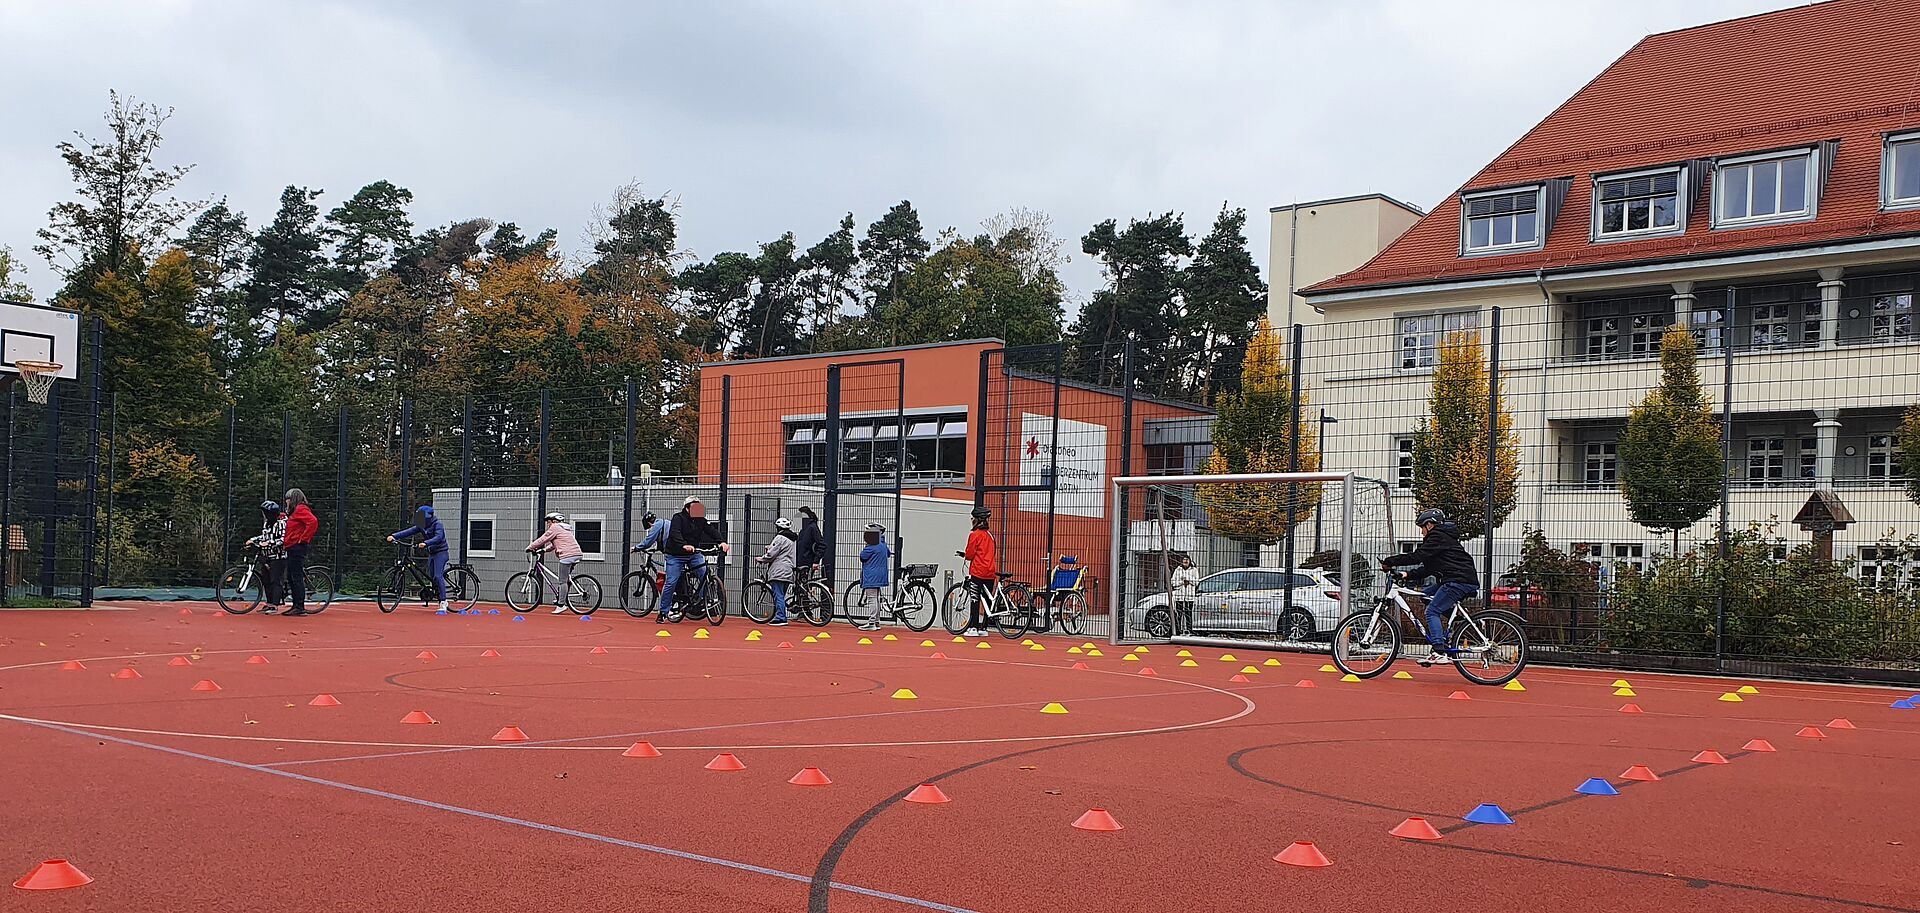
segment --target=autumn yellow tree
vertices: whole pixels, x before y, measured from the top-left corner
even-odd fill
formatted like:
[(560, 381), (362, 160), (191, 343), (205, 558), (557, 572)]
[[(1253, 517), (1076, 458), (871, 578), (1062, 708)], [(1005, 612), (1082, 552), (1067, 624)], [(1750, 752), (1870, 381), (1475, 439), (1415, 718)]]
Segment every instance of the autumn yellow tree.
[(1442, 508), (1454, 521), (1462, 538), (1475, 538), (1502, 524), (1516, 504), (1520, 446), (1511, 426), (1511, 413), (1505, 406), (1503, 388), (1490, 394), (1501, 397), (1492, 477), (1494, 514), (1487, 516), (1488, 455), (1489, 374), (1478, 331), (1463, 331), (1449, 334), (1440, 344), (1429, 399), (1429, 417), (1423, 420), (1415, 436), (1413, 458), (1414, 493), (1420, 508)]
[[(1318, 471), (1320, 461), (1314, 431), (1299, 421), (1293, 410), (1292, 380), (1280, 335), (1262, 315), (1246, 348), (1239, 392), (1219, 396), (1216, 401), (1217, 416), (1213, 433), (1214, 450), (1202, 468), (1207, 475), (1284, 472), (1292, 466), (1297, 439), (1299, 472)], [(1246, 543), (1273, 544), (1289, 533), (1289, 519), (1296, 524), (1310, 518), (1320, 499), (1320, 485), (1289, 483), (1239, 483), (1197, 485), (1196, 496), (1206, 510), (1213, 533)], [(1300, 400), (1304, 411), (1307, 398), (1303, 390)]]

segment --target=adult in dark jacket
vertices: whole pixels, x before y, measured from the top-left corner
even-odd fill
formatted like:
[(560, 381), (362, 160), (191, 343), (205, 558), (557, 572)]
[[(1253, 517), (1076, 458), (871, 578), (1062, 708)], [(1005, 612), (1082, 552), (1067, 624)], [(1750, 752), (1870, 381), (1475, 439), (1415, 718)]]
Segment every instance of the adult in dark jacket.
[(825, 554), (825, 540), (817, 517), (811, 507), (801, 506), (798, 510), (801, 517), (800, 528), (797, 537), (795, 562), (802, 571), (813, 569), (823, 561)]
[(1418, 565), (1436, 581), (1424, 590), (1427, 597), (1426, 618), (1427, 638), (1432, 649), (1420, 661), (1424, 666), (1454, 661), (1454, 652), (1447, 642), (1446, 618), (1459, 601), (1478, 594), (1478, 570), (1460, 542), (1455, 524), (1439, 509), (1427, 509), (1416, 515), (1416, 522), (1423, 532), (1422, 543), (1412, 552), (1387, 558), (1380, 563), (1384, 569)]
[(438, 520), (432, 505), (422, 505), (417, 509), (415, 525), (387, 536), (388, 543), (395, 543), (417, 535), (422, 537), (421, 541), (412, 544), (415, 549), (425, 552), (428, 558), (430, 577), (434, 584), (440, 610), (447, 611), (448, 604), (445, 580), (449, 557), (446, 533), (442, 522)]
[(672, 614), (674, 595), (681, 577), (690, 572), (697, 575), (705, 573), (707, 561), (700, 550), (717, 547), (724, 553), (730, 551), (729, 545), (722, 538), (718, 529), (705, 518), (704, 504), (697, 497), (689, 497), (683, 503), (683, 508), (670, 519), (664, 551), (667, 556), (665, 574), (656, 623), (678, 620)]

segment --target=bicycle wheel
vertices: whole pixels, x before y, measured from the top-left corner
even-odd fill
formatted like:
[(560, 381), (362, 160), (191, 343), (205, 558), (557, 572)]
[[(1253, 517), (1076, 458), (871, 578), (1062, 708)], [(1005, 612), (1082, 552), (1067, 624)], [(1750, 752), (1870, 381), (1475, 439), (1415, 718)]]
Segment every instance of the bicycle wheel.
[(1375, 677), (1387, 671), (1399, 654), (1402, 644), (1399, 628), (1385, 609), (1374, 608), (1352, 612), (1340, 620), (1333, 632), (1332, 657), (1335, 665), (1344, 672), (1364, 679)]
[(588, 574), (575, 574), (571, 577), (568, 602), (570, 610), (577, 615), (591, 615), (600, 607), (602, 599), (602, 589), (597, 579)]
[(376, 589), (376, 603), (381, 613), (392, 613), (398, 606), (409, 583), (406, 573), (402, 568), (396, 567), (389, 572)]
[(856, 618), (856, 609), (860, 604), (863, 588), (858, 579), (846, 585), (843, 589), (841, 599), (841, 615), (850, 621)]
[(618, 595), (621, 609), (630, 616), (636, 618), (644, 618), (652, 614), (657, 605), (659, 596), (657, 576), (653, 572), (646, 570), (629, 571), (623, 578)]
[(959, 635), (968, 629), (973, 610), (971, 595), (968, 591), (966, 582), (962, 581), (950, 585), (943, 594), (942, 605), (944, 626), (952, 634)]
[(1056, 600), (1055, 610), (1062, 631), (1068, 635), (1079, 636), (1084, 634), (1086, 620), (1089, 613), (1089, 605), (1084, 593), (1076, 590), (1067, 592), (1064, 597)]
[(915, 582), (909, 584), (903, 591), (896, 609), (909, 629), (915, 632), (924, 632), (931, 627), (938, 612), (939, 604), (930, 585), (924, 582)]
[(1526, 665), (1528, 650), (1524, 628), (1519, 619), (1507, 613), (1495, 611), (1470, 616), (1468, 624), (1457, 625), (1449, 641), (1457, 651), (1455, 664), (1462, 675), (1475, 684), (1496, 686), (1503, 685), (1517, 677)]
[(776, 612), (776, 601), (773, 589), (769, 582), (762, 580), (754, 580), (749, 583), (743, 597), (742, 609), (744, 616), (758, 624), (766, 624), (772, 621)]
[(812, 580), (800, 587), (800, 598), (796, 605), (799, 613), (804, 620), (817, 627), (823, 627), (829, 624), (832, 618), (832, 594), (830, 588), (820, 581)]
[(710, 626), (719, 626), (724, 622), (728, 609), (728, 602), (724, 583), (718, 573), (712, 573), (708, 577), (707, 583), (702, 592), (702, 606), (707, 622)]
[[(1031, 624), (1032, 607), (1030, 602), (1026, 601), (1016, 603), (1012, 598), (1012, 592), (1004, 591), (992, 619), (995, 627), (1003, 637), (1011, 640), (1024, 636)], [(1021, 595), (1027, 595), (1024, 590)]]
[(221, 608), (228, 613), (238, 615), (249, 613), (259, 606), (264, 598), (262, 574), (254, 573), (254, 565), (243, 564), (228, 568), (223, 573), (216, 587), (216, 599)]
[(309, 567), (304, 570), (303, 578), (306, 583), (306, 598), (304, 609), (309, 614), (320, 614), (331, 604), (335, 596), (333, 581), (330, 571), (323, 567)]
[(523, 613), (528, 612), (540, 605), (543, 587), (536, 581), (531, 573), (523, 571), (515, 574), (508, 579), (505, 589), (505, 599), (514, 611)]
[(449, 570), (446, 576), (446, 591), (450, 610), (468, 611), (477, 604), (480, 586), (479, 578), (475, 572), (465, 567), (457, 567)]

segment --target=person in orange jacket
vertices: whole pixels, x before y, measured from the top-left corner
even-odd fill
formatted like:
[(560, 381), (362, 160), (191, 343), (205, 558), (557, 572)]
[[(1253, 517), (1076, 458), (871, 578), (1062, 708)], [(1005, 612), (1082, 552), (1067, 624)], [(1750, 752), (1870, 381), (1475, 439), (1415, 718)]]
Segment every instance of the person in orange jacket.
[(307, 497), (300, 488), (292, 488), (287, 491), (284, 499), (289, 511), (287, 518), (283, 547), (286, 552), (286, 582), (291, 598), (291, 606), (282, 617), (310, 615), (305, 609), (306, 585), (304, 574), (306, 557), (318, 527), (317, 517), (310, 508)]
[(973, 508), (971, 529), (964, 550), (958, 554), (968, 561), (968, 589), (971, 594), (969, 624), (964, 636), (984, 636), (988, 620), (988, 606), (998, 573), (996, 544), (988, 529), (991, 512), (985, 506)]

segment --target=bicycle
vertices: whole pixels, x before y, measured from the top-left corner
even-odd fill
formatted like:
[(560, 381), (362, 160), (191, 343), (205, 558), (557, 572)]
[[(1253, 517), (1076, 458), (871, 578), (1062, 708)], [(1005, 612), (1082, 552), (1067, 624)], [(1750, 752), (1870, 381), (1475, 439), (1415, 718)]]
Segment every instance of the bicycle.
[[(1027, 584), (1011, 580), (1014, 574), (1002, 572), (997, 574), (989, 600), (987, 620), (1009, 639), (1021, 637), (1032, 623), (1031, 591)], [(944, 595), (943, 602), (946, 629), (952, 634), (959, 635), (966, 631), (972, 614), (973, 602), (980, 597), (968, 591), (969, 581), (964, 579), (949, 586)]]
[[(268, 578), (267, 562), (258, 546), (248, 545), (243, 548), (243, 562), (225, 569), (216, 584), (216, 601), (225, 612), (238, 615), (249, 613), (265, 602), (265, 584)], [(303, 573), (307, 594), (304, 610), (309, 614), (317, 614), (325, 610), (335, 598), (334, 585), (330, 571), (324, 567), (308, 566)], [(283, 580), (281, 598), (288, 599)]]
[(645, 618), (652, 614), (657, 607), (660, 591), (664, 578), (664, 571), (654, 563), (652, 549), (639, 553), (644, 556), (642, 567), (627, 572), (622, 578), (618, 596), (621, 609), (632, 618)]
[[(724, 583), (717, 562), (707, 561), (696, 567), (690, 566), (682, 573), (674, 594), (675, 613), (667, 618), (668, 622), (677, 623), (684, 618), (696, 615), (705, 619), (710, 626), (719, 626), (724, 622), (727, 611), (727, 601)], [(698, 549), (700, 555), (715, 558), (724, 553), (718, 548)]]
[(1062, 556), (1054, 568), (1052, 580), (1047, 588), (1033, 595), (1031, 600), (1034, 616), (1032, 630), (1037, 633), (1049, 633), (1057, 620), (1063, 633), (1079, 637), (1084, 633), (1085, 621), (1089, 613), (1089, 602), (1084, 591), (1085, 571), (1072, 556)]
[[(429, 574), (420, 568), (420, 553), (414, 546), (402, 544), (391, 567), (376, 589), (376, 602), (381, 613), (393, 613), (402, 601), (416, 596), (423, 605), (431, 605), (437, 601), (435, 585)], [(477, 603), (480, 583), (477, 573), (468, 564), (449, 564), (445, 572), (445, 590), (450, 610), (467, 611)]]
[(861, 606), (864, 590), (856, 580), (844, 589), (842, 611), (849, 622), (859, 624), (869, 620), (879, 623), (883, 615), (915, 632), (924, 632), (932, 626), (938, 605), (930, 582), (938, 573), (938, 566), (930, 564), (913, 564), (900, 568), (890, 597), (882, 596), (877, 607), (864, 619), (856, 618), (855, 610)]
[[(524, 613), (536, 608), (551, 593), (558, 591), (560, 577), (544, 565), (545, 549), (528, 553), (529, 567), (527, 571), (518, 572), (508, 579), (505, 589), (506, 600), (514, 611)], [(574, 573), (570, 578), (566, 595), (569, 610), (578, 615), (591, 615), (601, 604), (601, 587), (597, 580), (588, 574)]]
[[(1369, 607), (1348, 613), (1336, 626), (1333, 637), (1333, 662), (1344, 672), (1366, 680), (1385, 673), (1402, 652), (1402, 634), (1393, 616), (1396, 608), (1424, 644), (1427, 630), (1421, 616), (1407, 601), (1408, 596), (1425, 596), (1422, 592), (1407, 585), (1411, 576), (1404, 572), (1388, 574), (1383, 594), (1376, 596)], [(1464, 604), (1456, 604), (1448, 617), (1448, 643), (1456, 650), (1453, 664), (1466, 679), (1480, 685), (1502, 685), (1518, 676), (1526, 664), (1528, 651), (1523, 619), (1503, 610), (1468, 611)]]
[[(788, 585), (788, 609), (790, 615), (796, 615), (813, 626), (823, 627), (830, 623), (832, 614), (832, 597), (830, 589), (807, 569), (800, 569), (797, 574), (798, 579)], [(765, 624), (771, 621), (775, 614), (776, 604), (771, 584), (763, 572), (761, 576), (749, 583), (743, 603), (743, 613), (756, 623)]]

